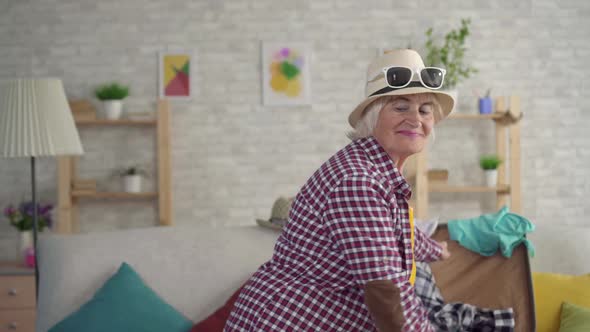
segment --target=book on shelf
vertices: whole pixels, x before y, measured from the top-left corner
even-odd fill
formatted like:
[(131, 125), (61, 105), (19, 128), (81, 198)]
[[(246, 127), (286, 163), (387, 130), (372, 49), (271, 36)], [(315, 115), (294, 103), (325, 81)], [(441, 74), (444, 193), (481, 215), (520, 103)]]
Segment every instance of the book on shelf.
[(90, 179), (76, 179), (72, 181), (72, 188), (77, 191), (80, 190), (91, 190), (96, 191), (96, 180)]
[(69, 104), (75, 121), (79, 121), (96, 120), (97, 117), (95, 108), (88, 100), (82, 99), (78, 100), (69, 100)]
[(449, 174), (448, 170), (444, 169), (430, 169), (427, 174), (428, 178), (428, 180), (433, 182), (434, 183), (446, 183), (448, 180), (448, 174)]
[(96, 190), (88, 189), (74, 189), (73, 192), (74, 193), (78, 195), (89, 195), (96, 194), (97, 192)]

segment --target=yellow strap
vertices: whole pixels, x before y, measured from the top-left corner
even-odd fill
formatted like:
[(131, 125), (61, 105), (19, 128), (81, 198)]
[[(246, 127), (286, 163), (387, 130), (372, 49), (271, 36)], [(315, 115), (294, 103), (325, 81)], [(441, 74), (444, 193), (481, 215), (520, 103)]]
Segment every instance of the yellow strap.
[(409, 218), (411, 233), (410, 231), (411, 238), (412, 258), (412, 263), (411, 274), (409, 280), (410, 284), (413, 286), (415, 282), (416, 276), (416, 268), (414, 250), (414, 223), (413, 208), (409, 207)]

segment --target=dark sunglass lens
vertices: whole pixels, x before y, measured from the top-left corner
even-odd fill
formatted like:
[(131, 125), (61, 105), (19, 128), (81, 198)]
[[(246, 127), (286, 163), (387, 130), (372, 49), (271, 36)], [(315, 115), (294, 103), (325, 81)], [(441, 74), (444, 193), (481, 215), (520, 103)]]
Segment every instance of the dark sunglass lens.
[(403, 86), (408, 83), (411, 79), (412, 75), (412, 71), (407, 68), (398, 67), (388, 68), (386, 76), (389, 85), (395, 87), (399, 87)]
[(428, 87), (433, 88), (438, 88), (442, 86), (444, 74), (440, 69), (432, 68), (426, 68), (421, 70), (421, 78), (424, 84)]

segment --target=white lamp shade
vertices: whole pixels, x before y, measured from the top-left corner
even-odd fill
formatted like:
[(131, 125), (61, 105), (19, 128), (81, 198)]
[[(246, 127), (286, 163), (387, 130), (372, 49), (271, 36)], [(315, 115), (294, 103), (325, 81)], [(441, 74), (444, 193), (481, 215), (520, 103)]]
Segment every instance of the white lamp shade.
[(61, 80), (54, 78), (43, 78), (39, 79), (14, 79), (0, 82), (0, 157), (31, 157), (65, 155), (79, 155), (83, 153), (83, 149), (63, 87)]

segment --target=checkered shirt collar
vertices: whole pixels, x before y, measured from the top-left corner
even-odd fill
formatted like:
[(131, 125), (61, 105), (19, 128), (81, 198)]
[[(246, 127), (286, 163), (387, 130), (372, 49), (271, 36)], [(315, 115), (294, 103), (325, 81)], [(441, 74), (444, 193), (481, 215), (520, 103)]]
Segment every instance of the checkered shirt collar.
[(373, 136), (368, 136), (370, 137), (363, 138), (356, 141), (359, 146), (364, 150), (373, 162), (379, 171), (389, 178), (395, 192), (402, 195), (406, 201), (410, 199), (412, 194), (411, 187), (404, 178), (400, 171), (397, 168), (393, 161), (384, 149)]

